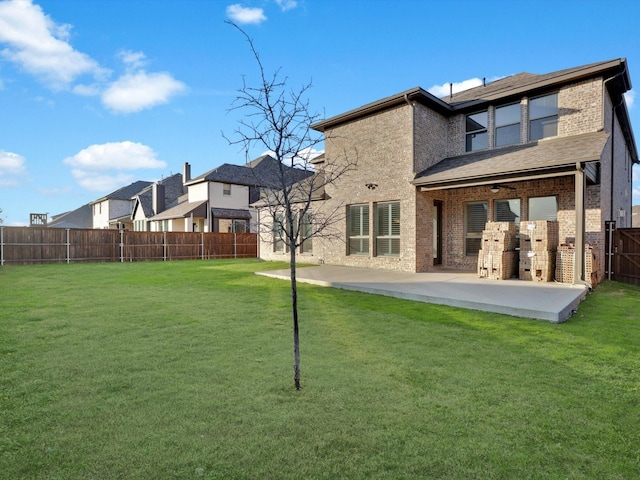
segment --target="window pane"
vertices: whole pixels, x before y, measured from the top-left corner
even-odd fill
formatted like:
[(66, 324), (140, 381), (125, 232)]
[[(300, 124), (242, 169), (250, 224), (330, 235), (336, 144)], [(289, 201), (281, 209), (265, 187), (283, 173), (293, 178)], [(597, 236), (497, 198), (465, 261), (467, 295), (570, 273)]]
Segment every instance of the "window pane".
[(487, 132), (479, 133), (467, 134), (466, 139), (466, 150), (467, 152), (485, 149), (488, 147), (488, 139)]
[(557, 124), (558, 120), (556, 115), (556, 117), (549, 117), (530, 121), (530, 140), (535, 140), (555, 136), (557, 136)]
[(529, 198), (528, 204), (529, 208), (528, 220), (542, 220), (553, 221), (557, 220), (558, 205), (556, 196), (549, 196), (547, 197), (535, 197)]
[(465, 204), (465, 245), (466, 255), (477, 255), (481, 247), (482, 231), (484, 230), (487, 220), (487, 202), (475, 202)]
[(369, 205), (351, 205), (348, 210), (349, 218), (349, 255), (367, 255), (369, 251)]
[(501, 222), (513, 222), (517, 225), (520, 221), (520, 199), (513, 199), (509, 200), (495, 200), (495, 217), (496, 221)]
[(495, 146), (502, 146), (520, 143), (520, 124), (515, 124), (513, 125), (505, 126), (496, 128)]
[(400, 206), (399, 202), (393, 202), (391, 203), (384, 203), (376, 204), (376, 255), (381, 256), (399, 255), (400, 251)]
[(505, 106), (496, 108), (495, 115), (495, 122), (497, 127), (514, 124), (520, 124), (520, 104), (513, 104)]
[(529, 105), (529, 117), (531, 120), (550, 116), (554, 116), (558, 114), (558, 99), (557, 92), (553, 94), (536, 98), (530, 100)]
[(486, 130), (488, 123), (488, 116), (487, 111), (483, 111), (472, 115), (467, 115), (466, 120), (466, 131), (467, 133), (480, 130)]

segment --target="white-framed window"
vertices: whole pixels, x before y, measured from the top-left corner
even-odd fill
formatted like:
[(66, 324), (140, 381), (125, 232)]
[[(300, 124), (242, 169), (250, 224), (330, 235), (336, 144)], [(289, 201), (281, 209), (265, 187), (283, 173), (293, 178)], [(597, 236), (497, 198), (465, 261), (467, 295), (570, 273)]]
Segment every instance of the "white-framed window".
[(488, 146), (488, 137), (487, 133), (488, 121), (488, 114), (487, 110), (473, 114), (466, 115), (465, 128), (465, 151), (468, 152), (486, 149)]
[(554, 195), (552, 196), (530, 197), (528, 200), (528, 220), (534, 221), (535, 220), (542, 220), (553, 221), (557, 220), (558, 206), (558, 197)]
[(549, 137), (557, 136), (558, 128), (558, 93), (551, 94), (530, 99), (529, 104), (529, 140), (536, 140)]
[(389, 202), (387, 203), (379, 203), (375, 204), (376, 239), (376, 256), (399, 256), (400, 252), (400, 202)]
[(466, 256), (477, 256), (482, 245), (482, 233), (485, 228), (487, 220), (487, 215), (488, 205), (486, 201), (480, 201), (478, 202), (469, 202), (465, 203), (465, 252)]
[(368, 255), (369, 253), (369, 204), (362, 204), (358, 205), (349, 205), (347, 214), (348, 220), (348, 255)]
[(284, 228), (285, 216), (283, 213), (279, 213), (274, 216), (274, 220), (272, 228), (273, 242), (273, 252), (284, 252), (285, 248), (284, 235), (285, 235)]
[(223, 185), (223, 195), (228, 196), (232, 195), (231, 194), (231, 184), (225, 183)]
[(313, 251), (313, 216), (311, 211), (307, 211), (302, 217), (301, 232), (302, 241), (300, 249), (301, 253), (311, 254)]
[(520, 133), (521, 111), (520, 103), (497, 107), (495, 110), (495, 137), (494, 142), (496, 147), (521, 143), (520, 142)]

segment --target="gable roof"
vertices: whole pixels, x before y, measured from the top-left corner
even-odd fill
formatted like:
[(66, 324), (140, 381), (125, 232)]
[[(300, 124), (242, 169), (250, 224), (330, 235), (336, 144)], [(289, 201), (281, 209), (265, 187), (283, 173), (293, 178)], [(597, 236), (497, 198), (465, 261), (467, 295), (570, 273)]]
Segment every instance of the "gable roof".
[(623, 74), (616, 81), (615, 89), (622, 93), (632, 88), (626, 64), (626, 59), (616, 59), (560, 70), (545, 74), (534, 74), (525, 72), (510, 76), (476, 87), (456, 93), (451, 96), (447, 96), (441, 99), (448, 103), (457, 111), (471, 107), (477, 108), (479, 104), (489, 103), (498, 100), (505, 101), (510, 97), (518, 97), (526, 93), (531, 95), (585, 79), (602, 76), (606, 78), (613, 78), (619, 73)]
[(105, 200), (130, 200), (137, 194), (147, 187), (153, 184), (152, 182), (144, 181), (136, 181), (127, 186), (121, 188), (105, 196), (91, 202), (93, 204), (101, 202)]
[(607, 132), (596, 132), (568, 137), (556, 137), (520, 145), (488, 150), (447, 158), (417, 174), (412, 184), (429, 188), (442, 188), (484, 184), (502, 180), (558, 172), (575, 171), (577, 162), (584, 163), (600, 160), (604, 148), (609, 137)]
[[(165, 209), (175, 206), (178, 202), (179, 197), (184, 194), (184, 187), (182, 179), (182, 174), (178, 173), (172, 175), (157, 182), (165, 187), (164, 198), (165, 196)], [(145, 217), (148, 218), (154, 215), (153, 208), (153, 183), (132, 197), (137, 202), (133, 209), (132, 215), (136, 213), (137, 208), (142, 208)]]
[(537, 95), (573, 83), (590, 78), (603, 77), (614, 105), (621, 105), (616, 111), (619, 122), (630, 150), (632, 159), (635, 163), (639, 163), (637, 148), (626, 105), (623, 101), (623, 94), (632, 88), (625, 57), (557, 71), (545, 74), (520, 73), (490, 83), (441, 98), (437, 98), (420, 87), (416, 87), (312, 124), (311, 128), (323, 132), (333, 127), (389, 109), (416, 102), (420, 103), (445, 116), (471, 112), (495, 102), (507, 102), (525, 95)]
[(289, 183), (294, 183), (314, 173), (307, 170), (286, 166), (269, 155), (264, 155), (242, 166), (225, 163), (187, 182), (187, 185), (210, 181), (248, 186), (253, 187), (262, 187), (277, 186), (280, 184), (281, 174), (285, 176), (285, 181)]
[(50, 228), (72, 228), (76, 229), (93, 228), (93, 219), (91, 205), (89, 204), (85, 204), (77, 209), (53, 216), (46, 226)]

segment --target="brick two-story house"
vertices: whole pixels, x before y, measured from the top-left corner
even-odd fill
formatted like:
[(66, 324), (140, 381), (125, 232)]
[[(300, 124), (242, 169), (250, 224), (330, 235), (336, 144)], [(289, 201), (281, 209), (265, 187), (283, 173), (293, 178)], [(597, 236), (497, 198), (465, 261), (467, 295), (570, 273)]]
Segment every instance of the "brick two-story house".
[[(561, 243), (576, 244), (576, 258), (581, 258), (585, 242), (594, 248), (599, 269), (604, 272), (605, 222), (611, 220), (623, 227), (631, 226), (632, 167), (639, 159), (623, 94), (632, 88), (625, 59), (617, 59), (540, 75), (522, 73), (439, 99), (420, 88), (414, 88), (313, 124), (313, 128), (325, 134), (325, 162), (338, 161), (346, 153), (357, 152), (357, 169), (326, 188), (326, 201), (345, 210), (342, 239), (317, 239), (314, 243), (314, 260), (332, 264), (425, 272), (441, 268), (476, 269), (482, 230), (486, 221), (558, 220)], [(264, 258), (281, 258), (270, 245), (275, 239), (263, 238), (260, 252)], [(584, 280), (584, 261), (575, 271), (576, 284)]]

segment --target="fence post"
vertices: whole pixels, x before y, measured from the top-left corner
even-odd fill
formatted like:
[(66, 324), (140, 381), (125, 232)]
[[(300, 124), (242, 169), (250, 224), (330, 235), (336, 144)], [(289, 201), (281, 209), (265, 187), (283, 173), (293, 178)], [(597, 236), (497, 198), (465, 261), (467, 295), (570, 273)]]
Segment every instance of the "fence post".
[(71, 263), (70, 262), (70, 230), (68, 227), (66, 230), (66, 250), (67, 264)]
[(123, 263), (124, 261), (124, 242), (123, 240), (124, 232), (121, 228), (119, 232), (120, 234), (120, 243), (119, 247), (120, 251), (120, 262)]
[(204, 232), (200, 232), (201, 234), (201, 260), (204, 260)]
[(237, 235), (234, 228), (234, 234), (233, 232), (234, 238), (234, 259), (238, 258), (237, 257)]
[(167, 259), (167, 240), (166, 231), (163, 231), (163, 261), (166, 261)]
[(4, 266), (4, 227), (0, 227), (0, 266)]

